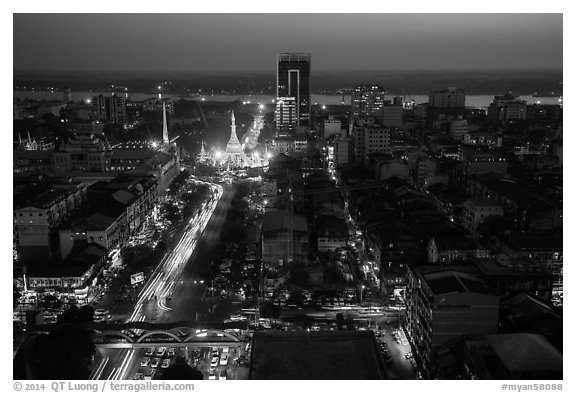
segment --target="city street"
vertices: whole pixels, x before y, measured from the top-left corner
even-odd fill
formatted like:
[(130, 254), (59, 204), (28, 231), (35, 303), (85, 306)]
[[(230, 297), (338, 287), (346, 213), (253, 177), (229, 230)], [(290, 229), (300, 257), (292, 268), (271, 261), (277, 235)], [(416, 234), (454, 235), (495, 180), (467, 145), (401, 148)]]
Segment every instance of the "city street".
[(207, 317), (211, 320), (223, 320), (226, 315), (225, 308), (218, 303), (212, 307), (213, 313), (209, 311), (203, 299), (204, 291), (208, 283), (201, 283), (201, 272), (210, 263), (212, 250), (220, 241), (220, 232), (225, 221), (227, 212), (237, 187), (233, 184), (224, 187), (222, 196), (202, 234), (199, 239), (194, 241), (194, 250), (186, 263), (183, 267), (180, 276), (169, 284), (172, 300), (168, 300), (164, 297), (154, 301), (150, 298), (142, 303), (141, 314), (146, 320), (154, 322), (167, 322), (185, 320), (202, 320)]
[[(212, 249), (220, 242), (220, 232), (236, 188), (234, 184), (223, 187), (215, 199), (208, 203), (202, 214), (193, 221), (178, 244), (164, 260), (141, 292), (138, 300), (128, 319), (132, 321), (143, 320), (154, 322), (165, 322), (185, 320), (222, 320), (230, 314), (229, 302), (216, 302), (208, 307), (203, 298), (206, 283), (200, 283), (200, 274), (210, 261)], [(101, 353), (102, 359), (98, 364), (95, 376), (99, 379), (123, 379), (132, 378), (141, 367), (140, 362), (142, 357), (141, 350), (125, 350), (106, 350), (106, 353)], [(121, 308), (119, 304), (112, 312)]]

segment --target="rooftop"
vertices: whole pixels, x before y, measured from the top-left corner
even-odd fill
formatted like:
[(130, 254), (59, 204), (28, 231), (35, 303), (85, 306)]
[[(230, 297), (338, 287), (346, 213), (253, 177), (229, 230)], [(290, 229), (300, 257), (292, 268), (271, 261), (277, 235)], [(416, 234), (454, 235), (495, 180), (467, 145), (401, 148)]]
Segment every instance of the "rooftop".
[(475, 275), (470, 272), (464, 271), (461, 269), (449, 267), (440, 267), (436, 269), (417, 268), (421, 275), (435, 295), (439, 295), (459, 293), (473, 293), (490, 294), (489, 289), (483, 281)]
[(489, 276), (520, 276), (524, 277), (529, 276), (551, 276), (552, 274), (544, 267), (538, 264), (532, 263), (533, 262), (517, 263), (513, 262), (509, 264), (502, 264), (490, 259), (475, 259), (474, 262), (481, 272)]
[[(278, 231), (283, 230), (288, 228), (290, 224), (289, 219), (288, 212), (284, 210), (278, 210), (276, 211), (266, 212), (264, 216), (263, 224), (262, 228), (262, 232)], [(307, 232), (307, 224), (305, 216), (299, 215), (293, 215), (292, 222), (294, 230), (296, 231)]]
[(499, 207), (500, 205), (496, 202), (490, 199), (481, 197), (473, 197), (475, 198), (470, 198), (465, 201), (468, 203), (476, 206), (483, 207)]
[(534, 251), (542, 250), (563, 251), (563, 237), (560, 235), (555, 236), (539, 235), (511, 235), (509, 239), (508, 244), (515, 249), (519, 250)]
[(486, 340), (508, 370), (521, 372), (530, 371), (557, 371), (561, 372), (563, 368), (563, 358), (561, 353), (544, 337), (540, 335), (524, 333), (516, 334), (502, 334), (486, 336)]
[(252, 359), (250, 367), (250, 380), (350, 380), (354, 379), (365, 380), (377, 380), (386, 379), (384, 366), (373, 333), (369, 331), (338, 331), (316, 332), (280, 332), (272, 331), (266, 332), (258, 331), (254, 334)]

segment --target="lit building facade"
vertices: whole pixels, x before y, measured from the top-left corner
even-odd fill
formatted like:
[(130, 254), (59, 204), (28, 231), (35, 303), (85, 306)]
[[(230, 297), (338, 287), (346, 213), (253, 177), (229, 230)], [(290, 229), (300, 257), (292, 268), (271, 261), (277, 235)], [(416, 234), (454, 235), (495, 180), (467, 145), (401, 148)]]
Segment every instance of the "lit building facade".
[(277, 86), (276, 97), (293, 97), (296, 104), (296, 116), (299, 126), (309, 126), (311, 121), (310, 114), (311, 84), (310, 86), (311, 56), (309, 53), (281, 53), (277, 55)]
[(354, 118), (369, 116), (382, 116), (382, 109), (384, 105), (384, 100), (386, 91), (382, 85), (360, 85), (355, 87), (352, 99), (352, 110)]
[(295, 130), (296, 126), (298, 122), (297, 105), (295, 97), (277, 97), (276, 104), (275, 118), (276, 124), (276, 128), (281, 131), (287, 130), (291, 131)]

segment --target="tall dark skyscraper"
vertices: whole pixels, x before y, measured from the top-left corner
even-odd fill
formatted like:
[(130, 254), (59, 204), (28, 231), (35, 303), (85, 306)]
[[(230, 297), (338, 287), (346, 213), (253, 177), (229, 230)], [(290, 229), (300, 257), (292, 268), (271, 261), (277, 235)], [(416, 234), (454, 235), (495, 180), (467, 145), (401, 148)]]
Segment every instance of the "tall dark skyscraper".
[(310, 53), (281, 53), (277, 55), (277, 97), (294, 97), (296, 102), (296, 106), (298, 125), (303, 126), (310, 126), (310, 100), (311, 94), (310, 79), (311, 57)]

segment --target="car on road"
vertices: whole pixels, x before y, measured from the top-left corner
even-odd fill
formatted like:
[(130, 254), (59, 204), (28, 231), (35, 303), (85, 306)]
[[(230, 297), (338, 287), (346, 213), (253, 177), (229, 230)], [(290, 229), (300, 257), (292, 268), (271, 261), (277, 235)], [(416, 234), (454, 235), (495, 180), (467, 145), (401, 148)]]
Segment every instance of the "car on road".
[(175, 354), (176, 348), (172, 347), (168, 349), (168, 356), (171, 357), (175, 356)]
[(162, 357), (166, 352), (166, 347), (159, 347), (157, 351), (157, 355), (158, 357)]
[(141, 362), (141, 366), (147, 366), (150, 362), (150, 357), (144, 357)]
[(162, 368), (168, 368), (170, 365), (170, 359), (164, 359), (161, 365)]
[(218, 366), (219, 362), (219, 357), (217, 356), (215, 357), (213, 357), (210, 365), (212, 369), (213, 368), (214, 368)]
[(156, 357), (157, 358), (155, 358), (151, 361), (150, 366), (153, 368), (157, 368), (160, 362), (160, 359)]
[(145, 380), (149, 380), (153, 379), (154, 375), (155, 375), (156, 371), (155, 369), (150, 369), (145, 373), (144, 378)]
[(220, 362), (219, 360), (220, 365), (227, 365), (228, 361), (229, 358), (227, 354), (223, 354), (220, 358)]
[(209, 373), (208, 380), (216, 380), (215, 370), (214, 372), (214, 370), (210, 370)]
[(144, 378), (144, 374), (141, 372), (137, 372), (134, 377), (133, 380), (143, 380)]
[(151, 347), (147, 349), (145, 353), (146, 356), (152, 356), (154, 354), (155, 348), (156, 347)]

